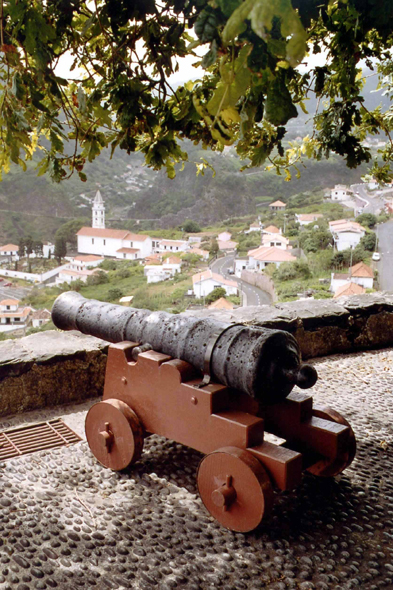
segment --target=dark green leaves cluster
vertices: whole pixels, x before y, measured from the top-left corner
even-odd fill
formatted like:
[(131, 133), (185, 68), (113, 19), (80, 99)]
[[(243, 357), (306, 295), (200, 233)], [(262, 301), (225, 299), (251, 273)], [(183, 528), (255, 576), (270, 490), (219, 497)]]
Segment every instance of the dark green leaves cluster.
[[(177, 163), (188, 159), (178, 141), (184, 138), (221, 151), (225, 145), (235, 145), (238, 154), (253, 166), (259, 166), (269, 159), (279, 174), (284, 167), (290, 179), (289, 169), (304, 157), (320, 158), (334, 152), (344, 156), (350, 168), (371, 160), (371, 153), (364, 143), (365, 136), (383, 132), (389, 142), (382, 153), (383, 168), (374, 167), (373, 172), (381, 179), (389, 179), (393, 150), (391, 139), (393, 112), (366, 111), (362, 94), (361, 62), (381, 71), (387, 91), (392, 93), (393, 62), (391, 58), (393, 5), (390, 0), (221, 0), (96, 0), (92, 2), (84, 0), (3, 0), (0, 22), (0, 170), (7, 172), (11, 161), (24, 167), (35, 149), (42, 153), (38, 174), (49, 173), (56, 182), (75, 172), (85, 181), (84, 165), (106, 148), (143, 152), (147, 165), (157, 169), (165, 166), (169, 177), (174, 177)], [(287, 124), (301, 109), (306, 112), (306, 99), (311, 92), (319, 98), (317, 113), (309, 113), (314, 119), (314, 134), (288, 150), (283, 142)], [(175, 89), (168, 78), (178, 69), (178, 59), (191, 54), (198, 48), (203, 57), (194, 59), (205, 69), (205, 76)], [(330, 59), (305, 73), (297, 68), (311, 50), (315, 53), (325, 52)], [(72, 62), (70, 74), (63, 78), (61, 64), (64, 59)]]

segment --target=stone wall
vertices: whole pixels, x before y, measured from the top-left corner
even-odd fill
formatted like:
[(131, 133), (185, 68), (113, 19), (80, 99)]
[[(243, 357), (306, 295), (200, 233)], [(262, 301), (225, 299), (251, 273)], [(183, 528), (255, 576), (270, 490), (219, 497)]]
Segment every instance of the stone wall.
[(223, 321), (243, 322), (291, 332), (298, 340), (304, 359), (320, 356), (393, 346), (393, 293), (375, 293), (342, 298), (335, 300), (311, 300), (280, 303), (273, 306), (247, 307), (234, 310), (205, 310), (192, 312), (192, 315), (200, 317), (214, 317)]
[[(61, 404), (75, 402), (102, 395), (108, 344), (101, 340), (74, 332), (47, 331), (16, 340), (0, 341), (0, 416)], [(325, 300), (282, 303), (271, 306), (240, 308), (232, 311), (224, 310), (207, 310), (187, 312), (189, 316), (212, 317), (228, 322), (241, 322), (289, 331), (297, 338), (304, 359), (320, 356), (393, 346), (393, 294), (383, 293), (355, 296), (338, 300)]]
[(257, 287), (268, 294), (271, 302), (275, 302), (277, 300), (274, 283), (272, 279), (267, 275), (260, 273), (255, 273), (248, 271), (241, 271), (241, 278), (244, 282), (252, 285)]
[(61, 333), (54, 330), (35, 334), (16, 340), (8, 340), (0, 343), (0, 415), (2, 416), (59, 404), (73, 403), (102, 394), (105, 374), (107, 343), (101, 340), (74, 332)]

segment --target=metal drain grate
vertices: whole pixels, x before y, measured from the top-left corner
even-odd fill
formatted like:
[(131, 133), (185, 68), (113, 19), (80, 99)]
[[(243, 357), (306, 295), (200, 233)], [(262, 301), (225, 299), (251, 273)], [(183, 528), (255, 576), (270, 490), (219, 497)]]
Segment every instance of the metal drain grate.
[(65, 446), (78, 442), (82, 439), (75, 433), (60, 419), (55, 419), (50, 421), (29, 425), (8, 430), (0, 433), (0, 461), (31, 453), (42, 450)]

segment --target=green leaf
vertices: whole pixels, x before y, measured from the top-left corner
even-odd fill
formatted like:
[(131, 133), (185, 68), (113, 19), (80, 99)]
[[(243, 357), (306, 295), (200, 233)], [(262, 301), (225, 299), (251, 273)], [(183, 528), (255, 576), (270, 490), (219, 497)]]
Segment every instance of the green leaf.
[(249, 15), (252, 9), (254, 4), (254, 0), (246, 0), (232, 13), (226, 24), (222, 33), (222, 38), (224, 45), (227, 45), (239, 35), (246, 30), (246, 25), (244, 21)]
[(203, 42), (209, 42), (213, 40), (217, 35), (217, 18), (215, 14), (209, 9), (204, 9), (199, 15), (195, 23), (194, 28), (196, 34), (199, 39)]
[(208, 68), (216, 62), (217, 56), (217, 49), (218, 49), (216, 40), (214, 39), (211, 45), (211, 47), (209, 51), (205, 54), (202, 60), (201, 64), (204, 69)]
[(276, 126), (284, 125), (292, 118), (297, 117), (298, 113), (296, 108), (292, 101), (291, 96), (286, 86), (284, 77), (278, 75), (270, 85), (267, 94), (265, 106), (264, 117), (266, 120)]

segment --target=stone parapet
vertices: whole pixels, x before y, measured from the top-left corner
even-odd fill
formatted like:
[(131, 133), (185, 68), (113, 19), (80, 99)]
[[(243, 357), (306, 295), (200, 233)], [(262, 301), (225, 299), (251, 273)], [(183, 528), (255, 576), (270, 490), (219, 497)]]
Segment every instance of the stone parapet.
[(206, 310), (188, 312), (189, 314), (201, 317), (214, 317), (223, 321), (240, 322), (289, 331), (298, 340), (304, 359), (332, 354), (379, 348), (393, 345), (393, 293), (384, 292), (347, 297), (336, 300), (311, 300), (280, 303), (273, 306), (245, 307), (232, 310)]
[[(35, 409), (76, 402), (102, 395), (103, 389), (108, 343), (93, 337), (83, 335), (77, 332), (67, 332), (47, 331), (16, 340), (0, 341), (0, 417)], [(212, 317), (226, 321), (241, 322), (289, 331), (297, 338), (304, 359), (320, 356), (393, 346), (393, 293), (380, 293), (355, 296), (338, 300), (316, 300), (282, 303), (271, 306), (250, 307), (233, 310), (195, 310), (186, 313), (199, 317)]]
[(7, 415), (62, 404), (79, 402), (92, 397), (102, 395), (103, 389), (108, 343), (93, 337), (83, 335), (77, 332), (60, 333), (54, 330), (35, 334), (16, 340), (8, 340), (0, 343), (0, 415)]

